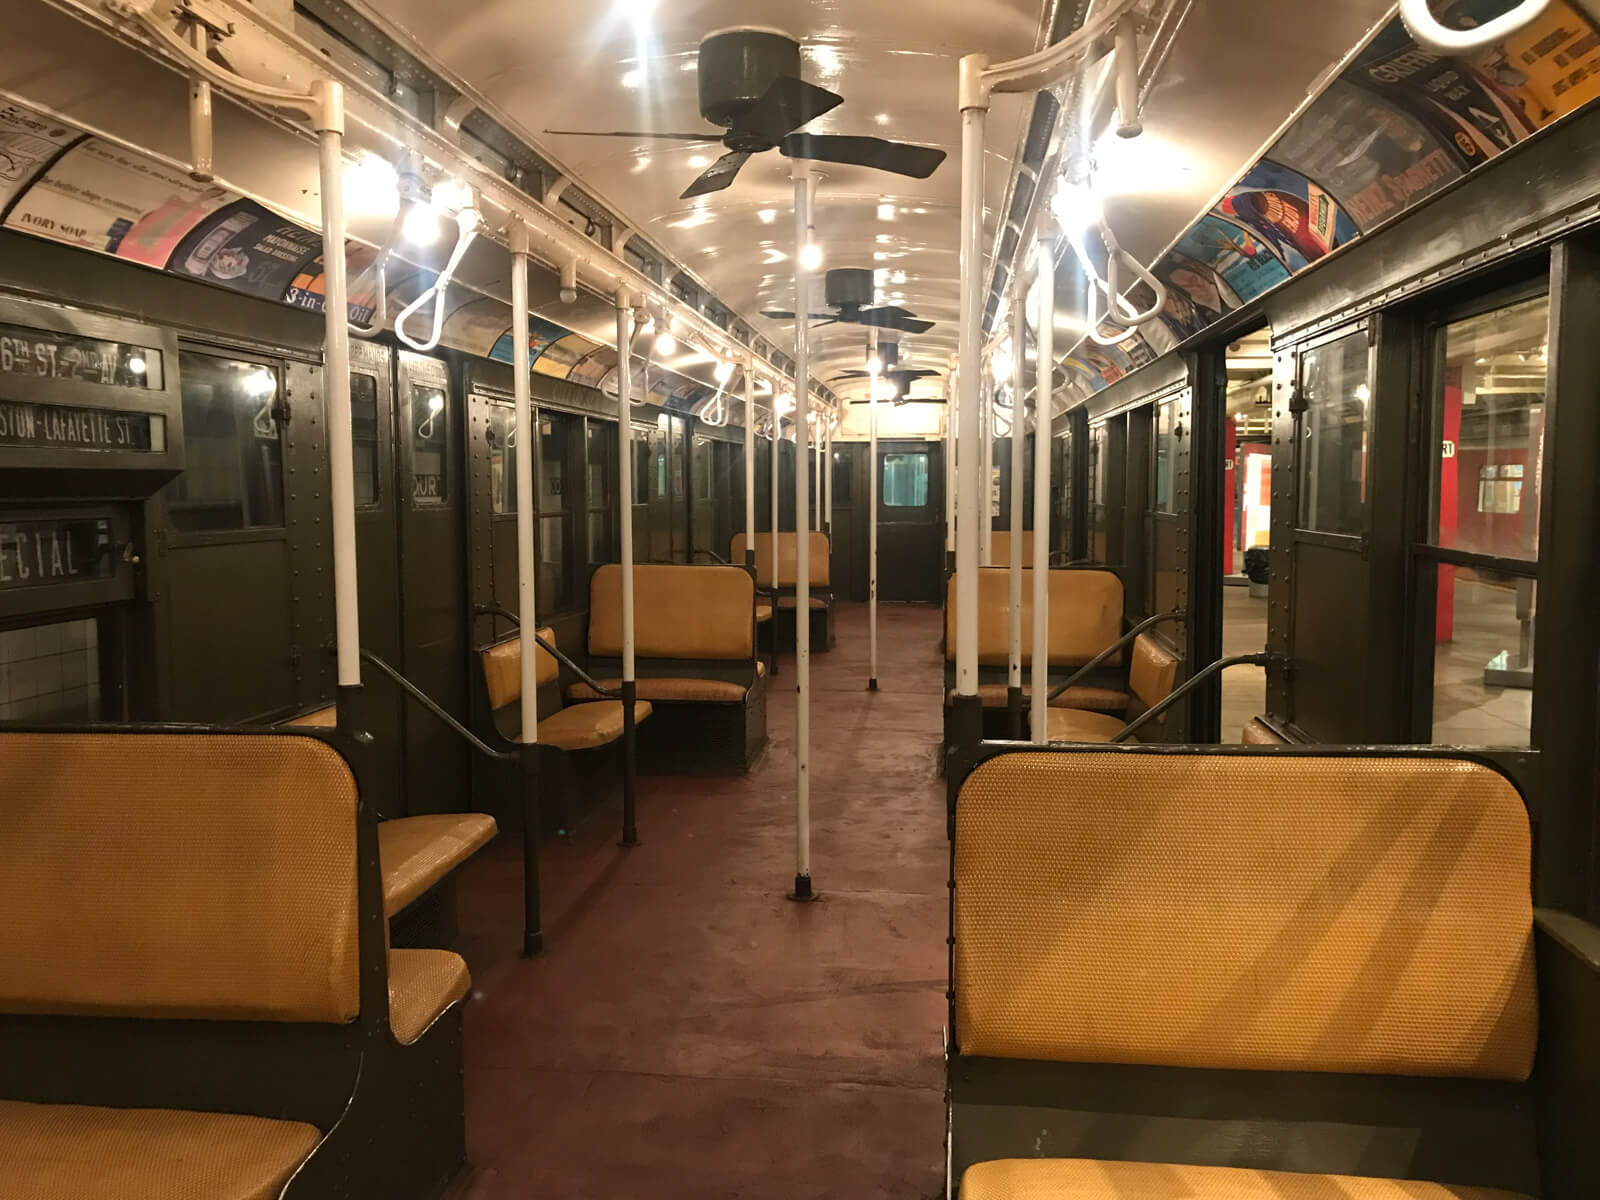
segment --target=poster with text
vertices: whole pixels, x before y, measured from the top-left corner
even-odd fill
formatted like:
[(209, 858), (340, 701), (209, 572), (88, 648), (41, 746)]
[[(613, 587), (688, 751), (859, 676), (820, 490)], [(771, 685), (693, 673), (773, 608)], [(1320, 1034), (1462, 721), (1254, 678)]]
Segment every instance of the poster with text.
[[(1178, 252), (1202, 265), (1227, 285), (1228, 295), (1223, 295), (1219, 289), (1212, 289), (1225, 308), (1231, 308), (1250, 301), (1289, 277), (1289, 271), (1270, 246), (1245, 227), (1222, 219), (1214, 210), (1198, 220), (1180, 239), (1177, 246)], [(1201, 278), (1201, 294), (1211, 298)]]
[(160, 268), (183, 237), (233, 199), (233, 194), (213, 185), (198, 184), (180, 170), (96, 138), (89, 138), (68, 149), (16, 202), (5, 222), (8, 228)]
[[(377, 311), (376, 277), (367, 270), (376, 259), (376, 251), (362, 243), (346, 243), (347, 311), (350, 321), (364, 327), (370, 326)], [(292, 281), (282, 297), (283, 302), (291, 306), (319, 313), (324, 312), (326, 289), (323, 254), (318, 253)]]
[(80, 130), (18, 104), (0, 102), (0, 212), (23, 189), (48, 162), (81, 135)]
[(1424, 125), (1383, 99), (1361, 88), (1336, 79), (1271, 148), (1269, 155), (1333, 195), (1360, 232), (1367, 231), (1442, 188), (1464, 173), (1459, 162)]
[[(1570, 3), (1556, 2), (1523, 29), (1470, 58), (1471, 67), (1487, 87), (1519, 111), (1525, 127), (1540, 129), (1600, 94), (1600, 35), (1593, 24)], [(1504, 12), (1504, 0), (1461, 0), (1450, 9), (1446, 20), (1461, 27), (1481, 23)]]
[(570, 382), (594, 388), (598, 388), (603, 380), (616, 366), (617, 357), (614, 349), (602, 346), (589, 354), (575, 365), (568, 376)]
[(1246, 227), (1273, 250), (1293, 274), (1359, 235), (1354, 224), (1328, 192), (1299, 173), (1270, 160), (1262, 160), (1232, 187), (1217, 207), (1221, 215)]
[(559, 378), (566, 379), (574, 366), (597, 347), (597, 343), (579, 334), (564, 332), (560, 338), (546, 344), (534, 358), (532, 365), (535, 372)]
[(242, 199), (225, 206), (189, 233), (179, 244), (166, 265), (171, 273), (206, 281), (260, 299), (281, 302), (295, 280), (305, 274), (321, 249), (321, 235), (270, 212), (252, 201)]

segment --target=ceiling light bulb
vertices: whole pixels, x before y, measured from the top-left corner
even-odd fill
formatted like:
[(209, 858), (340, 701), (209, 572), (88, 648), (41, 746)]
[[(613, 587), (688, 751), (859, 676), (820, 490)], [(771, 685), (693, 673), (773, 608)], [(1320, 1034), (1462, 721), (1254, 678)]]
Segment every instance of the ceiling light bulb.
[(428, 405), (430, 413), (437, 413), (442, 410), (444, 403), (442, 395), (436, 394), (429, 398)]
[(471, 188), (466, 184), (454, 179), (443, 179), (432, 188), (432, 203), (434, 208), (441, 212), (456, 212), (468, 209), (473, 207), (473, 194)]
[(881, 401), (893, 401), (899, 394), (893, 381), (889, 379), (877, 380), (874, 386), (876, 398)]
[(784, 414), (792, 412), (796, 405), (795, 396), (790, 392), (784, 392), (777, 397), (777, 409), (780, 414)]
[(726, 384), (733, 376), (735, 369), (735, 365), (732, 361), (724, 360), (719, 362), (714, 370), (714, 376), (719, 384)]
[(709, 160), (705, 155), (696, 154), (689, 157), (688, 164), (691, 168), (698, 169), (702, 169), (709, 165)]
[(627, 71), (621, 76), (621, 84), (625, 89), (636, 90), (642, 86), (644, 79), (644, 74), (641, 69), (635, 68)]
[(879, 374), (883, 368), (882, 360), (878, 355), (874, 354), (867, 359), (866, 368), (869, 374), (874, 376)]
[(1076, 242), (1081, 240), (1086, 231), (1098, 225), (1103, 219), (1103, 211), (1098, 197), (1089, 187), (1063, 179), (1059, 184), (1051, 200), (1051, 207), (1063, 232)]
[(366, 212), (393, 212), (398, 204), (398, 173), (392, 164), (380, 156), (368, 153), (347, 164), (344, 171), (344, 180), (347, 206), (352, 210)]
[(884, 221), (890, 221), (894, 220), (896, 213), (894, 205), (889, 203), (880, 203), (877, 207), (877, 219)]
[(408, 210), (402, 226), (402, 232), (405, 240), (415, 246), (424, 247), (431, 245), (438, 240), (440, 229), (439, 215), (431, 206), (423, 204), (415, 204)]
[(654, 346), (656, 353), (663, 355), (671, 355), (677, 351), (677, 342), (670, 330), (663, 330), (655, 339)]
[(1014, 365), (1014, 360), (1010, 344), (1006, 343), (998, 349), (991, 360), (992, 374), (996, 384), (1005, 384), (1011, 381)]
[(814, 242), (809, 242), (801, 249), (798, 261), (801, 268), (806, 271), (815, 271), (820, 267), (823, 260), (823, 254), (820, 245)]
[(649, 315), (638, 331), (638, 332), (644, 335), (649, 335), (655, 331), (656, 323), (654, 315)]
[(777, 214), (776, 209), (770, 208), (764, 208), (757, 211), (757, 216), (762, 223), (771, 224), (775, 219)]

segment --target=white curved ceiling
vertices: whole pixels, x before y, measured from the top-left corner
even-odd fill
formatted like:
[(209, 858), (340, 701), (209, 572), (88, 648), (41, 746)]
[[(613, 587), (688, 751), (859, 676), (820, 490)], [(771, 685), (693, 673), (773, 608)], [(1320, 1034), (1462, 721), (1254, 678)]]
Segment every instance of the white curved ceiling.
[[(357, 0), (356, 6), (405, 42), (420, 59), (467, 83), (532, 142), (780, 346), (792, 346), (792, 327), (760, 318), (761, 309), (792, 309), (793, 194), (788, 161), (774, 151), (752, 158), (731, 188), (688, 202), (677, 196), (722, 146), (546, 134), (551, 129), (679, 131), (706, 127), (698, 112), (696, 58), (702, 36), (730, 26), (778, 27), (802, 41), (804, 77), (845, 97), (843, 105), (806, 127), (817, 132), (864, 133), (942, 147), (950, 157), (923, 182), (858, 168), (820, 164), (815, 222), (827, 265), (879, 270), (879, 302), (899, 304), (938, 325), (923, 336), (902, 336), (902, 364), (946, 369), (956, 347), (960, 121), (955, 105), (957, 64), (961, 55), (981, 50), (997, 61), (1033, 50), (1045, 16), (1044, 0), (658, 0), (618, 0), (596, 5), (510, 0)], [(1109, 192), (1107, 217), (1129, 247), (1147, 260), (1176, 236), (1244, 166), (1326, 70), (1389, 10), (1388, 0), (1330, 0), (1315, 6), (1249, 0), (1198, 0), (1146, 112), (1147, 133)], [(1030, 97), (996, 96), (988, 127), (986, 245), (990, 244)], [(867, 334), (858, 326), (818, 328), (812, 341), (813, 377), (826, 382), (863, 362)], [(859, 395), (860, 387), (834, 385), (841, 395)]]

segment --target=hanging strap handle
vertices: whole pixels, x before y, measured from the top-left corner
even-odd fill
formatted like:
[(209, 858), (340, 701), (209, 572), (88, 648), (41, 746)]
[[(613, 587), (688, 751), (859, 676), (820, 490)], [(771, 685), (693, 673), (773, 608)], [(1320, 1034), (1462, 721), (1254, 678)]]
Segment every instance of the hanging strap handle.
[(1458, 30), (1447, 28), (1434, 17), (1427, 0), (1400, 0), (1399, 10), (1402, 21), (1408, 33), (1422, 49), (1447, 56), (1465, 55), (1487, 47), (1516, 33), (1540, 17), (1548, 6), (1550, 0), (1527, 0), (1502, 15), (1470, 29)]
[[(465, 208), (456, 215), (458, 233), (455, 245), (446, 264), (429, 287), (396, 315), (394, 326), (395, 336), (414, 351), (430, 351), (439, 344), (444, 316), (444, 298), (449, 284), (467, 249), (475, 238), (482, 218), (475, 209)], [(424, 341), (416, 341), (405, 332), (405, 323), (430, 300), (435, 305), (430, 336)]]

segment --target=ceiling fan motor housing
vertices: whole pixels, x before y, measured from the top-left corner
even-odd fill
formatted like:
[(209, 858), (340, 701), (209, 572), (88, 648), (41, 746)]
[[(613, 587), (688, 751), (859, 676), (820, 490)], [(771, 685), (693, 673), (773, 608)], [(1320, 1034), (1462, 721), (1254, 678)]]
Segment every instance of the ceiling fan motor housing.
[(857, 268), (834, 268), (825, 273), (825, 302), (831, 308), (863, 308), (871, 305), (874, 298), (874, 283), (872, 270)]
[(699, 110), (708, 122), (726, 127), (762, 97), (777, 77), (801, 77), (801, 58), (799, 42), (781, 32), (761, 29), (732, 29), (711, 34), (700, 43), (698, 61)]

